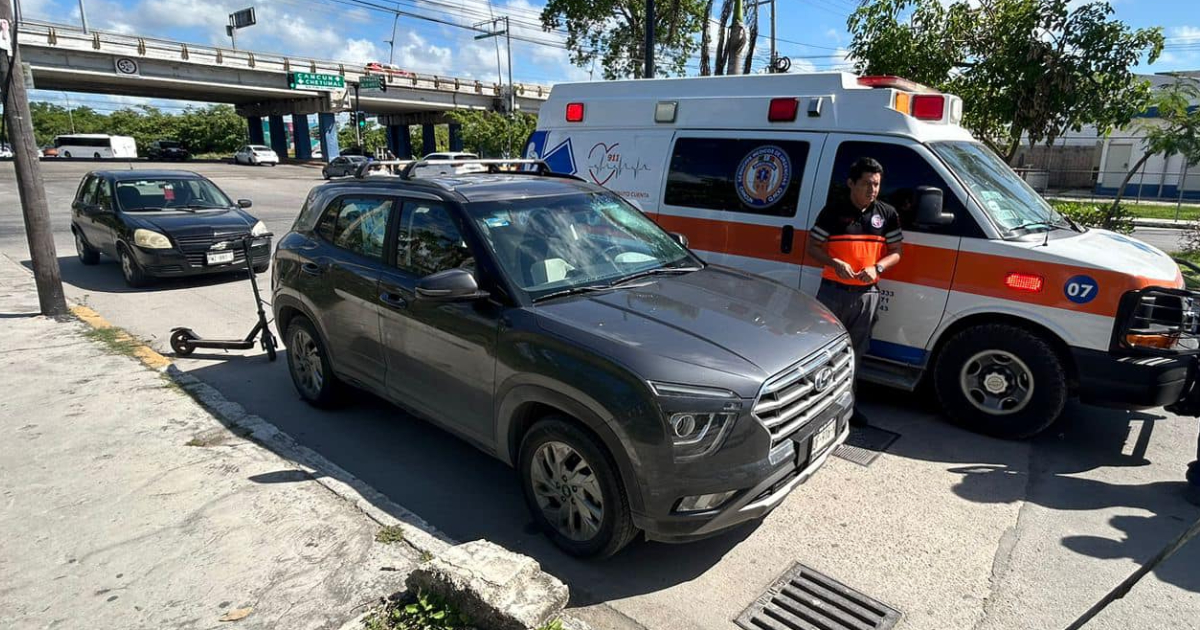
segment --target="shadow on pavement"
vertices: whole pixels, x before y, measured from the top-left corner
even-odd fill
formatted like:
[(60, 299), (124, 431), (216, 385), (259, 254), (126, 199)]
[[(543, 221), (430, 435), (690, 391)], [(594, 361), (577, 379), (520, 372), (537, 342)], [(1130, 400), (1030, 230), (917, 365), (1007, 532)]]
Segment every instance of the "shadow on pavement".
[[(459, 542), (484, 538), (537, 559), (545, 570), (563, 580), (571, 587), (571, 605), (583, 606), (661, 590), (693, 579), (706, 572), (758, 526), (753, 522), (719, 537), (681, 546), (638, 541), (612, 559), (584, 561), (563, 554), (537, 531), (527, 511), (515, 471), (498, 460), (450, 434), (374, 396), (355, 390), (347, 404), (332, 410), (318, 410), (300, 400), (291, 383), (284, 349), (276, 363), (267, 363), (260, 352), (229, 354), (247, 360), (212, 362), (190, 358), (176, 360), (179, 368), (221, 391), (224, 396), (267, 421)], [(259, 483), (286, 483), (298, 480), (295, 474), (272, 473), (254, 478)]]
[[(149, 286), (142, 288), (132, 288), (125, 284), (119, 264), (113, 259), (102, 255), (99, 264), (92, 266), (84, 266), (76, 256), (60, 256), (58, 260), (62, 282), (87, 291), (110, 293), (144, 293), (218, 285), (236, 281), (247, 281), (246, 291), (250, 292), (247, 273), (244, 269), (225, 273), (178, 278), (169, 278), (159, 279)], [(22, 260), (21, 264), (32, 271), (32, 262), (29, 260)], [(260, 274), (260, 281), (270, 277), (266, 274)]]
[[(1188, 418), (1175, 418), (1158, 409), (1146, 411), (1125, 411), (1070, 402), (1060, 421), (1028, 442), (1028, 449), (1017, 448), (1019, 444), (978, 435), (928, 417), (938, 411), (929, 393), (908, 394), (865, 386), (862, 393), (874, 401), (885, 395), (900, 419), (883, 427), (903, 433), (888, 452), (893, 456), (949, 464), (948, 471), (962, 476), (952, 491), (966, 500), (981, 503), (1012, 503), (1022, 500), (1057, 511), (1096, 511), (1115, 507), (1132, 508), (1146, 512), (1146, 516), (1115, 516), (1108, 522), (1124, 534), (1120, 540), (1093, 536), (1065, 536), (1060, 543), (1070, 551), (1100, 559), (1128, 558), (1142, 564), (1187, 529), (1200, 513), (1183, 499), (1185, 469), (1178, 470), (1178, 481), (1119, 484), (1076, 476), (1103, 468), (1133, 468), (1151, 465), (1146, 452), (1159, 422), (1197, 422)], [(1194, 539), (1154, 572), (1159, 579), (1192, 592), (1200, 592), (1200, 545)], [(1131, 440), (1131, 430), (1138, 424), (1136, 439)]]

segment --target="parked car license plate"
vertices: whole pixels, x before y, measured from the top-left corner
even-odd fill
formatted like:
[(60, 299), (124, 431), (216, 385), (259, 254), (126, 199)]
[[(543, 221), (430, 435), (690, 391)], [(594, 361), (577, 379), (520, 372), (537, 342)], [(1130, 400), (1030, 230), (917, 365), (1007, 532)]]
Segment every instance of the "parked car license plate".
[(222, 252), (211, 252), (207, 253), (207, 263), (210, 265), (220, 264), (232, 262), (234, 259), (234, 252), (230, 251), (226, 251)]
[(813, 435), (812, 442), (811, 456), (815, 457), (823, 452), (833, 443), (836, 438), (837, 430), (837, 420), (835, 418), (830, 420), (819, 430)]

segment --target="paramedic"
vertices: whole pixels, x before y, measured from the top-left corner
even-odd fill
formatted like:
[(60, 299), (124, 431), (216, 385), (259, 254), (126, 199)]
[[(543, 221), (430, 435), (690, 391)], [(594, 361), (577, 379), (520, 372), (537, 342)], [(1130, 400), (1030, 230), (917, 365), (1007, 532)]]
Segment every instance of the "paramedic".
[[(879, 162), (864, 156), (851, 165), (847, 182), (850, 194), (832, 199), (820, 212), (812, 229), (807, 254), (825, 267), (817, 298), (838, 317), (849, 332), (857, 364), (868, 349), (872, 328), (876, 320), (879, 294), (876, 284), (880, 276), (900, 261), (902, 234), (899, 217), (894, 207), (877, 200), (884, 170)], [(866, 420), (856, 408), (851, 424), (866, 425)]]

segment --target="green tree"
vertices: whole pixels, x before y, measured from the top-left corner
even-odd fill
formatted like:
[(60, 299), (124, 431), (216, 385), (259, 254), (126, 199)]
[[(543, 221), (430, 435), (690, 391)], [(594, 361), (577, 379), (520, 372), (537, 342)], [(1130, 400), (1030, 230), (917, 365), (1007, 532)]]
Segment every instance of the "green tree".
[(1142, 143), (1144, 150), (1143, 155), (1129, 170), (1117, 190), (1116, 196), (1107, 213), (1105, 225), (1110, 225), (1119, 214), (1120, 204), (1125, 189), (1131, 179), (1151, 157), (1158, 155), (1171, 156), (1179, 153), (1189, 164), (1200, 163), (1200, 109), (1191, 104), (1200, 101), (1200, 84), (1194, 79), (1178, 77), (1174, 83), (1155, 90), (1150, 99), (1149, 117), (1139, 119), (1135, 126), (1144, 132)]
[(424, 145), (423, 133), (421, 125), (414, 125), (410, 127), (410, 140), (413, 156), (418, 157), (426, 155), (440, 150), (444, 151), (449, 149), (449, 130), (447, 125), (439, 125), (435, 126), (435, 146), (427, 149)]
[[(643, 72), (646, 16), (644, 0), (549, 0), (540, 17), (546, 30), (565, 27), (567, 32), (566, 43), (572, 63), (582, 68), (590, 67), (597, 59), (602, 63), (604, 79), (640, 77)], [(658, 6), (654, 27), (656, 44), (656, 70), (660, 76), (682, 75), (691, 56), (698, 50), (698, 39), (705, 21), (706, 0), (673, 0)]]
[(536, 128), (537, 122), (536, 116), (521, 112), (511, 117), (495, 112), (476, 110), (456, 110), (448, 113), (449, 118), (462, 125), (464, 148), (483, 157), (517, 157), (523, 153), (523, 145)]
[(1007, 160), (1012, 158), (1024, 137), (1032, 145), (1042, 142), (1049, 144), (1069, 130), (1079, 130), (1085, 125), (1095, 125), (1102, 133), (1127, 124), (1144, 106), (1149, 95), (1149, 82), (1137, 79), (1131, 70), (1143, 57), (1152, 64), (1162, 51), (1163, 39), (1160, 28), (1134, 30), (1111, 17), (1113, 10), (1107, 2), (1094, 2), (1071, 9), (1067, 0), (961, 0), (945, 7), (939, 0), (882, 0), (862, 4), (847, 20), (852, 36), (850, 51), (858, 72), (871, 75), (894, 74), (961, 96), (964, 102), (963, 124)]

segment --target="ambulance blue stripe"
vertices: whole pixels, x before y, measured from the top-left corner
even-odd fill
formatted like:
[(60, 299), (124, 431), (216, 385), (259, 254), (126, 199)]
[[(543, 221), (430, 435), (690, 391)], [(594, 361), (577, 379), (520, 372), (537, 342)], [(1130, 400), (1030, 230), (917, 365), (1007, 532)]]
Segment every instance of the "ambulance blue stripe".
[(924, 349), (880, 340), (872, 339), (869, 346), (868, 355), (914, 365), (924, 365), (927, 359), (927, 353)]

